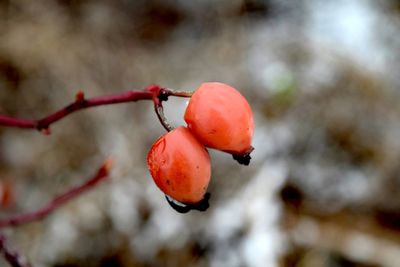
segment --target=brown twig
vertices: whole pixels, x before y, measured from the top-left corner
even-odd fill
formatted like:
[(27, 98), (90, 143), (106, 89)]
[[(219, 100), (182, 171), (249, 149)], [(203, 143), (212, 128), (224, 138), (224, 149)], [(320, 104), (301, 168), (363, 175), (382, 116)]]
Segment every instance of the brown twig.
[(102, 181), (108, 176), (112, 163), (111, 159), (107, 159), (98, 170), (96, 174), (88, 180), (82, 184), (73, 188), (62, 194), (56, 197), (51, 201), (42, 207), (37, 210), (17, 215), (4, 219), (0, 219), (0, 228), (12, 226), (17, 226), (21, 224), (28, 223), (34, 221), (39, 220), (48, 215), (56, 209), (63, 205), (70, 200), (87, 191), (94, 187), (97, 184)]
[(28, 263), (25, 264), (21, 262), (21, 258), (19, 254), (9, 246), (8, 241), (4, 234), (0, 233), (0, 251), (4, 256), (5, 260), (13, 267), (30, 267), (32, 266)]

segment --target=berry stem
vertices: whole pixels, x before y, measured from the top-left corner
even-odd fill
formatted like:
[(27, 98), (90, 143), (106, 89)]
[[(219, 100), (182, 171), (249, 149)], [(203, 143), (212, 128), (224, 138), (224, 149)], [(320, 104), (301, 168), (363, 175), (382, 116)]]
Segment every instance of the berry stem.
[(178, 97), (185, 97), (190, 98), (193, 94), (195, 92), (191, 91), (183, 91), (175, 90), (167, 88), (168, 89), (164, 89), (169, 91), (167, 92), (170, 92), (170, 95)]
[(166, 117), (164, 113), (162, 102), (162, 101), (160, 98), (156, 97), (157, 98), (153, 99), (155, 113), (156, 113), (159, 120), (162, 125), (168, 132), (173, 130), (175, 128), (171, 126)]
[(108, 158), (101, 166), (98, 170), (97, 173), (84, 183), (73, 188), (56, 197), (42, 207), (34, 211), (20, 214), (4, 219), (0, 219), (0, 228), (12, 226), (17, 226), (21, 224), (27, 223), (39, 220), (53, 212), (53, 211), (79, 195), (89, 190), (102, 181), (108, 176), (112, 165), (112, 161)]

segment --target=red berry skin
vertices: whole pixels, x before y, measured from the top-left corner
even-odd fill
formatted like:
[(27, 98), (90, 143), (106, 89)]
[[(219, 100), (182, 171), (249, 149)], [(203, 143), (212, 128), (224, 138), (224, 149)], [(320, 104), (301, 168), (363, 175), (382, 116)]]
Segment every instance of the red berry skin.
[(209, 154), (206, 149), (192, 134), (187, 128), (181, 126), (167, 133), (161, 137), (154, 143), (149, 152), (147, 158), (148, 168), (158, 188), (167, 195), (182, 203), (189, 204), (195, 204), (202, 200), (206, 192), (211, 176), (211, 167)]
[(251, 145), (254, 129), (254, 122), (251, 107), (245, 98), (234, 88), (228, 85), (217, 82), (202, 83), (199, 88), (193, 94), (185, 112), (184, 118), (189, 129), (201, 143), (208, 147), (239, 155), (249, 153), (252, 149)]

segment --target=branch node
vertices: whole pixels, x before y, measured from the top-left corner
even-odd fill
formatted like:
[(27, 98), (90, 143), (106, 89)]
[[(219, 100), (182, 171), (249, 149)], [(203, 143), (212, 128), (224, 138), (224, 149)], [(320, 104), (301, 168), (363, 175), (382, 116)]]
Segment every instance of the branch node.
[(146, 88), (147, 90), (148, 91), (152, 93), (154, 95), (158, 95), (160, 90), (161, 90), (161, 87), (158, 85), (154, 85), (156, 84), (152, 85), (151, 85)]
[(80, 90), (76, 93), (75, 98), (75, 102), (77, 103), (81, 103), (85, 101), (85, 96), (83, 91), (81, 90)]
[(158, 99), (161, 101), (167, 101), (170, 94), (171, 93), (163, 88), (161, 88), (158, 95)]

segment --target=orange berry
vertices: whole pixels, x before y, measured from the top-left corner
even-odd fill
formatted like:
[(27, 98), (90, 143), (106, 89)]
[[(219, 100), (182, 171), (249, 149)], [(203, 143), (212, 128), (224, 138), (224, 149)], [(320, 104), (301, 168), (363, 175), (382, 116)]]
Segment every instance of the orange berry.
[(194, 92), (190, 100), (185, 113), (184, 118), (189, 129), (201, 143), (208, 147), (213, 148), (237, 155), (241, 155), (248, 154), (252, 149), (251, 145), (254, 129), (254, 125), (252, 111), (250, 106), (246, 99), (234, 88), (228, 85), (217, 82), (202, 83), (199, 88)]
[(148, 168), (156, 184), (163, 193), (182, 203), (189, 204), (199, 203), (203, 198), (206, 192), (210, 180), (211, 172), (211, 168), (209, 154), (205, 148), (192, 134), (187, 128), (181, 126), (167, 133), (161, 137), (154, 143), (149, 152), (147, 158)]

